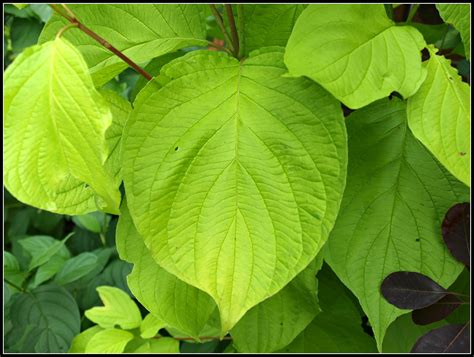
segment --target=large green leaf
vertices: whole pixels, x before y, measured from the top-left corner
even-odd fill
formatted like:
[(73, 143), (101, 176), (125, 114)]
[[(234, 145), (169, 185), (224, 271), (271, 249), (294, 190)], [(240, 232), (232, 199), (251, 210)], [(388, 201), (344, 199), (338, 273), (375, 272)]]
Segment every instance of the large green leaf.
[(308, 5), (298, 19), (286, 47), (285, 61), (291, 75), (308, 77), (319, 83), (347, 106), (354, 109), (362, 107), (378, 99), (388, 96), (391, 92), (396, 91), (406, 98), (414, 94), (422, 83), (426, 75), (421, 65), (421, 49), (426, 46), (423, 37), (415, 28), (408, 26), (398, 26), (386, 16), (384, 4), (329, 4), (321, 5)]
[(436, 4), (436, 7), (444, 21), (451, 24), (460, 32), (461, 36), (464, 46), (466, 58), (469, 59), (470, 57), (470, 16), (471, 4)]
[[(185, 47), (196, 46), (207, 46), (205, 17), (201, 5), (189, 4), (67, 4), (80, 21), (126, 55), (136, 63), (146, 62), (153, 58)], [(79, 48), (89, 67), (94, 83), (98, 86), (104, 84), (127, 67), (126, 63), (86, 34), (77, 29), (71, 29), (62, 36)], [(45, 27), (40, 37), (40, 43), (54, 38), (59, 30), (69, 22), (55, 13)]]
[(470, 88), (468, 84), (463, 82), (455, 68), (451, 66), (450, 61), (442, 56), (436, 55), (437, 49), (429, 45), (430, 59), (424, 63), (427, 70), (427, 77), (417, 93), (408, 99), (407, 111), (408, 115), (408, 123), (413, 133), (454, 176), (470, 187)]
[(161, 266), (185, 282), (206, 292), (214, 298), (220, 310), (223, 335), (230, 330), (246, 311), (280, 290), (312, 261), (326, 240), (335, 220), (345, 182), (346, 164), (346, 135), (340, 104), (318, 85), (304, 78), (282, 78), (285, 71), (282, 48), (273, 47), (254, 52), (242, 63), (222, 52), (196, 51), (174, 60), (162, 68), (160, 76), (143, 90), (137, 99), (124, 131), (123, 147), (124, 163), (124, 180), (131, 216), (153, 257)]
[(111, 114), (107, 104), (93, 86), (84, 60), (78, 50), (65, 40), (59, 38), (41, 45), (28, 48), (5, 70), (4, 83), (4, 178), (6, 188), (19, 200), (30, 205), (53, 212), (74, 215), (102, 209), (117, 214), (120, 195), (117, 185), (113, 184), (112, 175), (104, 169), (103, 163), (106, 159), (108, 150), (104, 134), (111, 121)]
[(281, 290), (270, 298), (265, 300), (248, 311), (231, 330), (234, 345), (239, 352), (252, 353), (272, 352), (287, 346), (310, 323), (320, 310), (318, 304), (316, 272), (322, 267), (322, 254), (319, 254), (312, 263)]
[(318, 293), (322, 312), (318, 314), (305, 330), (288, 346), (280, 352), (293, 353), (365, 353), (376, 352), (375, 340), (363, 331), (361, 323), (361, 312), (359, 307), (355, 298), (328, 267), (329, 266), (325, 266), (318, 274), (319, 288)]
[[(35, 289), (28, 293), (16, 295), (17, 298), (11, 307), (10, 316), (13, 323), (14, 329), (19, 329), (28, 342), (28, 346), (24, 345), (21, 351), (41, 352), (46, 353), (50, 352), (65, 353), (69, 348), (72, 340), (80, 331), (80, 317), (79, 310), (75, 301), (71, 295), (63, 288), (52, 285), (44, 285)], [(33, 333), (28, 334), (28, 326), (31, 326)]]
[(326, 259), (338, 276), (358, 298), (372, 326), (380, 350), (386, 329), (398, 317), (408, 311), (396, 308), (385, 300), (380, 293), (380, 285), (385, 277), (394, 271), (411, 271), (423, 273), (446, 288), (453, 282), (462, 270), (462, 266), (450, 254), (441, 238), (441, 223), (445, 213), (454, 203), (469, 200), (468, 189), (447, 172), (414, 137), (408, 129), (405, 101), (384, 99), (351, 114), (347, 121), (349, 140), (349, 160), (347, 185), (338, 218), (327, 245)]
[(245, 55), (256, 49), (269, 46), (286, 46), (288, 40), (296, 20), (306, 6), (302, 4), (244, 4), (237, 7), (237, 13), (239, 17), (237, 22), (242, 28), (238, 27), (239, 33), (240, 45)]
[(117, 227), (116, 239), (117, 249), (122, 259), (134, 264), (132, 272), (127, 278), (129, 287), (133, 294), (142, 305), (167, 325), (175, 328), (192, 337), (197, 338), (205, 326), (215, 308), (215, 304), (211, 297), (198, 289), (183, 282), (159, 266), (153, 259), (149, 251), (144, 244), (133, 223), (128, 210), (125, 198), (121, 206), (121, 213)]

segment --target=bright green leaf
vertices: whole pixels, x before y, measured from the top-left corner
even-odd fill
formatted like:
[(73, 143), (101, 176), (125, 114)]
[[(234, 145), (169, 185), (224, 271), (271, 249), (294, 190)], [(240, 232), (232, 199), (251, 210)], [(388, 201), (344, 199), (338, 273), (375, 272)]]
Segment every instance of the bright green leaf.
[(320, 253), (317, 258), (278, 293), (249, 310), (235, 326), (231, 331), (234, 345), (239, 352), (252, 353), (272, 352), (282, 348), (289, 344), (299, 333), (303, 331), (306, 327), (320, 311), (318, 304), (316, 272), (321, 268), (322, 257)]
[[(68, 349), (73, 339), (80, 331), (80, 316), (78, 307), (73, 297), (63, 288), (52, 285), (43, 285), (27, 293), (19, 295), (19, 298), (13, 303), (10, 313), (14, 328), (19, 327), (23, 334), (28, 340), (28, 349), (37, 352), (41, 352), (45, 353), (50, 352), (65, 353)], [(32, 333), (30, 335), (26, 326), (32, 326)]]
[(94, 307), (85, 311), (85, 316), (90, 320), (96, 323), (103, 328), (112, 328), (117, 325), (124, 329), (131, 329), (139, 327), (142, 321), (140, 312), (137, 306), (127, 293), (120, 289), (110, 286), (101, 286), (96, 289), (104, 305), (103, 307)]
[(159, 330), (162, 328), (166, 327), (166, 323), (165, 322), (154, 315), (150, 313), (146, 315), (142, 322), (140, 326), (140, 336), (143, 338), (151, 338), (157, 335)]
[(129, 114), (132, 108), (130, 103), (118, 94), (110, 90), (100, 90), (103, 97), (109, 104), (112, 114), (112, 123), (105, 133), (105, 137), (109, 147), (109, 155), (105, 163), (109, 171), (115, 176), (115, 182), (118, 187), (121, 184), (122, 178), (121, 170), (122, 164), (120, 148), (121, 148), (121, 141), (123, 129)]
[(444, 21), (453, 25), (460, 33), (463, 41), (465, 52), (466, 58), (469, 59), (470, 57), (470, 16), (471, 4), (436, 4), (436, 7)]
[(223, 335), (229, 331), (246, 311), (277, 292), (307, 266), (325, 242), (335, 219), (345, 182), (346, 150), (346, 136), (340, 104), (319, 86), (306, 79), (284, 78), (283, 49), (272, 47), (255, 52), (242, 63), (222, 52), (208, 51), (194, 51), (163, 66), (156, 83), (163, 87), (157, 91), (151, 82), (138, 96), (124, 132), (124, 180), (131, 216), (153, 257), (161, 266), (185, 282), (206, 292), (214, 298), (220, 309)]
[(19, 3), (13, 3), (13, 4), (16, 8), (21, 9), (25, 8), (29, 6), (29, 4)]
[(75, 337), (72, 342), (71, 346), (68, 352), (69, 353), (85, 353), (87, 345), (93, 336), (99, 332), (104, 330), (104, 329), (97, 325), (94, 326), (85, 330)]
[[(196, 46), (207, 46), (205, 20), (201, 5), (188, 4), (68, 4), (68, 6), (82, 23), (98, 34), (135, 62), (142, 63), (159, 56), (185, 47)], [(127, 64), (83, 32), (74, 29), (66, 32), (63, 36), (80, 49), (88, 65), (95, 84), (99, 86), (104, 84), (127, 67)], [(69, 22), (55, 13), (47, 24), (40, 37), (40, 43), (53, 39), (58, 31)]]
[(286, 46), (288, 40), (296, 20), (306, 6), (302, 4), (241, 4), (242, 11), (236, 10), (239, 17), (237, 24), (242, 24), (243, 29), (239, 28), (241, 34), (239, 35), (240, 45), (243, 49), (243, 54), (246, 55), (252, 51), (262, 47), (273, 46)]
[(120, 193), (114, 184), (110, 173), (105, 170), (103, 164), (107, 156), (108, 150), (104, 134), (111, 122), (112, 116), (106, 102), (93, 87), (86, 65), (79, 51), (68, 42), (62, 39), (57, 39), (39, 46), (34, 46), (24, 51), (5, 71), (4, 82), (4, 178), (7, 189), (19, 200), (30, 205), (53, 212), (74, 215), (102, 209), (112, 213), (118, 213)]
[(399, 316), (408, 311), (399, 309), (387, 302), (380, 293), (380, 286), (384, 278), (394, 271), (413, 271), (425, 274), (441, 285), (446, 287), (453, 282), (462, 270), (462, 265), (451, 256), (441, 237), (441, 223), (447, 210), (455, 203), (469, 201), (468, 190), (445, 170), (415, 138), (408, 129), (405, 102), (395, 99), (379, 101), (350, 115), (346, 122), (349, 136), (349, 161), (347, 186), (335, 226), (328, 241), (325, 258), (342, 281), (358, 298), (372, 326), (380, 351), (386, 329)]
[(408, 99), (408, 123), (415, 137), (423, 143), (444, 166), (458, 179), (470, 187), (470, 101), (470, 86), (462, 81), (455, 68), (451, 66), (450, 61), (436, 54), (437, 50), (433, 46), (429, 46), (430, 58), (425, 64), (427, 71), (427, 77), (417, 93)]
[(205, 326), (216, 306), (210, 296), (196, 288), (183, 282), (159, 266), (153, 259), (149, 251), (144, 244), (133, 223), (128, 210), (125, 198), (121, 207), (121, 213), (117, 227), (116, 239), (117, 249), (121, 258), (134, 264), (133, 271), (128, 277), (128, 284), (134, 296), (148, 310), (158, 318), (164, 321), (167, 326), (172, 326), (180, 330), (186, 335), (197, 338)]
[(414, 94), (422, 83), (426, 75), (421, 65), (421, 50), (426, 46), (423, 37), (415, 28), (408, 26), (398, 26), (386, 16), (383, 4), (320, 4), (308, 6), (298, 18), (286, 48), (285, 61), (291, 76), (306, 76), (316, 81), (347, 106), (353, 109), (360, 108), (395, 91), (407, 98)]
[(120, 353), (124, 351), (126, 344), (134, 338), (133, 334), (127, 331), (122, 330), (118, 329), (105, 329), (105, 330), (97, 332), (91, 337), (87, 344), (85, 349), (85, 353)]
[(85, 252), (66, 261), (62, 268), (55, 277), (54, 281), (58, 284), (63, 285), (74, 281), (86, 275), (94, 269), (98, 264), (98, 257), (94, 254), (89, 252)]

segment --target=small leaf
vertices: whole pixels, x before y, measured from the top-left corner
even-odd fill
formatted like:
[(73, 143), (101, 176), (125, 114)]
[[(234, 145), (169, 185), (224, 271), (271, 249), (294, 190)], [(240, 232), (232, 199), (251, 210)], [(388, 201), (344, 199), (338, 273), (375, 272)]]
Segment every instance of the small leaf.
[(73, 222), (80, 227), (95, 233), (99, 233), (103, 231), (103, 227), (105, 223), (105, 219), (106, 217), (105, 213), (98, 211), (94, 212), (91, 212), (84, 215), (78, 215), (72, 217)]
[(470, 265), (470, 203), (462, 203), (452, 206), (447, 212), (442, 225), (442, 235), (445, 242), (452, 255), (458, 260), (464, 263), (469, 269)]
[(123, 352), (127, 343), (133, 339), (134, 335), (130, 332), (118, 329), (105, 329), (107, 330), (100, 331), (94, 334), (90, 339), (86, 346), (85, 353), (119, 353)]
[(70, 252), (66, 249), (61, 249), (44, 264), (39, 267), (36, 273), (33, 281), (31, 287), (35, 287), (40, 285), (40, 284), (54, 276), (57, 272), (61, 270), (64, 265), (66, 260), (70, 258)]
[(166, 337), (160, 337), (162, 338), (149, 340), (144, 343), (137, 348), (134, 352), (137, 353), (179, 353), (179, 341), (172, 338)]
[(433, 304), (421, 309), (414, 310), (412, 313), (412, 318), (415, 323), (419, 325), (426, 325), (443, 319), (450, 315), (450, 314), (462, 304), (462, 300), (451, 294), (449, 294), (444, 297), (438, 301)]
[(418, 339), (411, 351), (413, 353), (470, 353), (469, 328), (469, 323), (465, 324), (453, 324), (444, 326), (433, 330), (427, 333)]
[(105, 328), (112, 328), (117, 325), (124, 329), (131, 329), (139, 327), (142, 321), (140, 312), (137, 306), (127, 293), (117, 288), (110, 286), (101, 286), (96, 289), (105, 306), (101, 307), (94, 307), (85, 311), (85, 316), (90, 320)]
[(431, 279), (425, 275), (415, 272), (394, 272), (385, 278), (381, 286), (381, 291), (386, 300), (401, 309), (418, 309), (426, 307), (438, 301), (448, 294), (446, 290)]
[(74, 234), (70, 232), (70, 234), (60, 241), (48, 236), (33, 236), (23, 239), (18, 242), (31, 256), (32, 258), (29, 264), (28, 271), (30, 271), (37, 267), (42, 265), (49, 261), (60, 249), (66, 249), (64, 246), (65, 242)]
[(152, 314), (150, 313), (146, 315), (142, 322), (140, 326), (140, 336), (145, 339), (147, 338), (151, 338), (157, 335), (159, 330), (162, 328), (166, 327), (166, 323)]
[(87, 345), (93, 336), (104, 329), (97, 325), (94, 326), (85, 330), (78, 335), (73, 339), (72, 344), (68, 352), (69, 353), (85, 353)]
[(56, 276), (54, 280), (57, 284), (63, 285), (74, 281), (84, 276), (93, 270), (98, 264), (98, 259), (97, 255), (89, 252), (85, 252), (66, 261), (62, 269)]

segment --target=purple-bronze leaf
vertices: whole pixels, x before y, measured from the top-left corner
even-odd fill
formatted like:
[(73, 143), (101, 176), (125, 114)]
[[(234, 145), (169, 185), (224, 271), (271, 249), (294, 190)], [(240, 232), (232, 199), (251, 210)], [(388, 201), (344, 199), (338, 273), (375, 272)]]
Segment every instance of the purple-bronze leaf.
[(469, 323), (464, 324), (450, 324), (430, 331), (418, 339), (411, 351), (413, 353), (469, 353), (470, 349), (469, 332)]
[(381, 292), (385, 299), (390, 303), (401, 309), (420, 309), (428, 306), (438, 301), (448, 294), (446, 290), (427, 276), (416, 272), (405, 272), (401, 271), (392, 273), (385, 278), (381, 286)]
[(450, 314), (464, 302), (452, 294), (448, 294), (440, 300), (433, 304), (424, 308), (415, 310), (412, 313), (412, 318), (413, 322), (419, 325), (426, 325), (443, 319), (450, 315)]
[(470, 203), (460, 203), (451, 207), (446, 214), (442, 226), (442, 234), (444, 241), (451, 253), (455, 258), (463, 263), (468, 267), (470, 267)]

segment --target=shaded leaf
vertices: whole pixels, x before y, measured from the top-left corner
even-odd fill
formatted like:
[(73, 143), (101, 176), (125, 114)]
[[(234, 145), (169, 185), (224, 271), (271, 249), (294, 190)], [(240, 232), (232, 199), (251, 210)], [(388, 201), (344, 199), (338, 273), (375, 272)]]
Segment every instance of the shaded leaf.
[(52, 277), (61, 270), (64, 265), (66, 260), (70, 258), (70, 254), (68, 250), (64, 248), (65, 249), (61, 249), (54, 255), (44, 264), (39, 267), (36, 273), (33, 281), (31, 286), (34, 288)]
[(436, 7), (444, 21), (453, 25), (460, 33), (463, 41), (465, 52), (466, 58), (469, 59), (470, 57), (470, 14), (471, 6), (468, 4), (436, 4)]
[(462, 202), (469, 199), (469, 190), (445, 170), (420, 142), (416, 140), (407, 127), (406, 104), (397, 99), (379, 101), (352, 113), (346, 120), (349, 138), (349, 163), (346, 189), (336, 223), (326, 246), (325, 258), (337, 275), (357, 297), (372, 326), (380, 351), (386, 329), (399, 316), (408, 312), (391, 305), (381, 294), (380, 287), (383, 281), (390, 273), (398, 271), (414, 271), (426, 275), (444, 287), (452, 284), (464, 267), (451, 256), (440, 236), (440, 228), (444, 212), (456, 202)]
[(149, 85), (138, 96), (124, 132), (124, 180), (130, 212), (137, 229), (156, 262), (180, 279), (210, 294), (218, 305), (221, 314), (222, 334), (226, 334), (249, 309), (278, 292), (313, 260), (326, 240), (336, 216), (345, 181), (346, 145), (344, 122), (339, 103), (320, 87), (307, 79), (284, 78), (283, 48), (269, 47), (255, 52), (243, 62), (217, 51), (194, 51), (174, 60), (163, 67), (157, 81), (162, 88), (157, 90)]
[(33, 236), (19, 240), (18, 244), (19, 243), (22, 247), (31, 257), (28, 268), (28, 271), (30, 271), (37, 267), (42, 265), (49, 261), (58, 251), (62, 250), (67, 251), (64, 245), (67, 240), (72, 236), (72, 232), (62, 240), (60, 241), (48, 236)]
[(450, 315), (450, 314), (462, 304), (462, 300), (461, 300), (454, 295), (448, 294), (438, 301), (433, 304), (421, 309), (414, 310), (411, 315), (414, 322), (419, 325), (426, 325), (443, 319)]
[(82, 215), (73, 216), (72, 219), (75, 224), (81, 228), (88, 230), (94, 233), (101, 233), (104, 229), (105, 224), (106, 220), (106, 214), (97, 210), (96, 212), (92, 212)]
[(469, 327), (469, 323), (465, 324), (457, 324), (447, 325), (433, 330), (427, 333), (418, 339), (411, 351), (413, 353), (470, 353)]
[(426, 72), (421, 65), (421, 51), (426, 45), (422, 35), (412, 26), (398, 26), (388, 18), (383, 4), (319, 4), (308, 6), (301, 14), (296, 23), (287, 45), (285, 55), (285, 61), (291, 76), (306, 76), (316, 81), (347, 106), (352, 109), (360, 108), (395, 91), (399, 93), (406, 99), (416, 92), (426, 77)]
[[(467, 297), (471, 294), (470, 273), (466, 267), (461, 274), (455, 282), (450, 286), (448, 290), (461, 294)], [(471, 310), (470, 308), (470, 304), (463, 304), (449, 315), (446, 319), (448, 322), (453, 324), (460, 323), (464, 323), (470, 319)]]
[(64, 265), (55, 277), (54, 281), (58, 284), (63, 285), (74, 281), (84, 276), (93, 270), (98, 264), (98, 259), (97, 255), (89, 252), (85, 252), (78, 255), (66, 261)]
[[(14, 327), (19, 328), (24, 335), (26, 339), (24, 346), (28, 345), (28, 351), (37, 352), (49, 353), (54, 352), (58, 353), (67, 351), (74, 336), (80, 332), (80, 316), (78, 307), (74, 299), (64, 288), (52, 285), (43, 285), (33, 290), (27, 294), (19, 294), (19, 298), (13, 303), (11, 310), (11, 316)], [(28, 332), (27, 325), (31, 326), (30, 332)]]
[(448, 210), (442, 224), (442, 235), (445, 243), (453, 256), (458, 260), (464, 263), (468, 267), (470, 267), (470, 203), (462, 203), (455, 205)]

